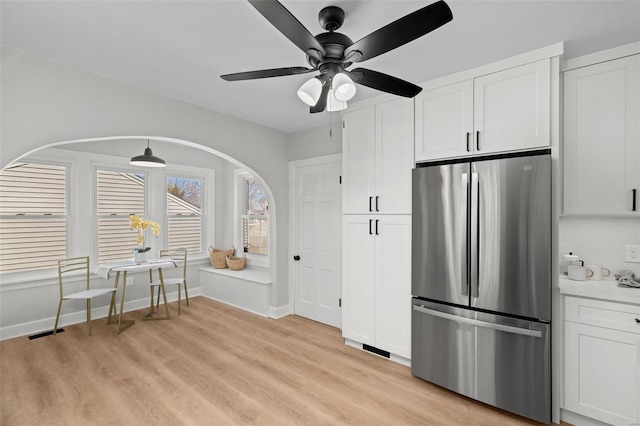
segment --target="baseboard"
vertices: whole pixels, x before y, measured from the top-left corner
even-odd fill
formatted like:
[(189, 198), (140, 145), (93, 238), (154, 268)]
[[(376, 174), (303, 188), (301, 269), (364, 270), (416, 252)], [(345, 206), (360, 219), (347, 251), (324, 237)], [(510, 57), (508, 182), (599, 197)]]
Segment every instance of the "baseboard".
[[(55, 323), (55, 316), (33, 321), (4, 327), (0, 327), (0, 341), (34, 334), (52, 330)], [(62, 314), (60, 317), (58, 327), (62, 327), (86, 322), (86, 311), (72, 312), (74, 313)], [(141, 299), (126, 301), (124, 307), (124, 312), (129, 312), (149, 307), (149, 297)], [(92, 309), (92, 320), (105, 319), (108, 315), (109, 305)], [(195, 297), (201, 297), (200, 288), (188, 288), (190, 298)], [(178, 293), (177, 292), (167, 293), (167, 302), (174, 302), (178, 300)]]
[(269, 309), (269, 317), (276, 319), (277, 319), (294, 314), (293, 305), (289, 304), (278, 307), (273, 307), (272, 305)]

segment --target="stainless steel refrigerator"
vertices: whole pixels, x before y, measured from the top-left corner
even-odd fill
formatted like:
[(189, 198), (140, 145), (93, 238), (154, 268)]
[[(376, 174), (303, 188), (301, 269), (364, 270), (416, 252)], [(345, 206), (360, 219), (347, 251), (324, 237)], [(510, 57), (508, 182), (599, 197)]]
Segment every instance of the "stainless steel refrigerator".
[(545, 423), (551, 422), (550, 322), (551, 318), (551, 164), (549, 150), (462, 160), (420, 164), (413, 170), (412, 313), (412, 373), (433, 383), (496, 407)]

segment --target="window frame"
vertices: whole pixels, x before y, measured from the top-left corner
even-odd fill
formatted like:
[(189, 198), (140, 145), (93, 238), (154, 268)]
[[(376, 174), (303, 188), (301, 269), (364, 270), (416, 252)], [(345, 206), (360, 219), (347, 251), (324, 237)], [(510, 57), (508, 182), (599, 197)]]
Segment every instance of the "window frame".
[[(170, 215), (168, 211), (168, 199), (167, 192), (168, 179), (170, 178), (197, 180), (201, 181), (201, 201), (200, 214), (201, 234), (200, 243), (201, 251), (197, 253), (189, 252), (189, 255), (197, 255), (199, 254), (208, 255), (207, 246), (205, 236), (208, 235), (206, 227), (208, 220), (204, 220), (208, 215), (208, 211), (207, 206), (209, 198), (213, 198), (207, 195), (208, 185), (207, 180), (214, 180), (204, 174), (200, 174), (196, 172), (196, 168), (190, 168), (193, 172), (189, 173), (185, 167), (179, 167), (185, 172), (177, 173), (172, 173), (171, 169), (164, 172), (164, 215), (163, 220), (165, 232), (164, 235), (164, 246), (169, 248), (169, 233), (168, 233), (170, 217), (178, 217), (178, 215)], [(215, 187), (212, 189), (215, 191)]]
[[(102, 165), (102, 163), (94, 163), (92, 169), (92, 189), (91, 193), (92, 205), (92, 210), (94, 229), (93, 235), (94, 241), (92, 255), (92, 261), (96, 266), (100, 263), (99, 258), (100, 254), (99, 249), (99, 220), (110, 216), (98, 215), (98, 172), (102, 171), (118, 173), (139, 174), (144, 174), (144, 195), (143, 212), (138, 213), (145, 218), (149, 218), (149, 199), (150, 195), (149, 182), (150, 174), (148, 170), (142, 170), (132, 167), (119, 167), (112, 165)], [(134, 241), (131, 247), (131, 254), (130, 258), (133, 259), (133, 250), (136, 246)], [(154, 249), (153, 241), (148, 241), (147, 245)], [(132, 238), (135, 237), (132, 230)], [(127, 260), (123, 258), (122, 260)]]
[[(267, 232), (267, 254), (248, 253), (244, 253), (243, 248), (244, 242), (243, 221), (246, 216), (262, 216), (260, 215), (247, 215), (246, 197), (245, 192), (246, 185), (245, 180), (254, 179), (258, 181), (262, 185), (266, 193), (266, 187), (263, 181), (245, 169), (234, 169), (234, 245), (236, 248), (236, 256), (246, 255), (248, 265), (268, 268), (270, 266), (271, 248), (271, 238), (272, 226), (270, 214), (265, 215), (268, 221)], [(271, 204), (267, 193), (267, 201), (269, 205)]]

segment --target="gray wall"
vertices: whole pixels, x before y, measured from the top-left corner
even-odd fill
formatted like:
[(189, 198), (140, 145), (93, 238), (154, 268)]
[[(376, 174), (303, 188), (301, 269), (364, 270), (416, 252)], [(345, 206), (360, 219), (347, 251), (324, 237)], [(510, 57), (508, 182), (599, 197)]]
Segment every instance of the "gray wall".
[[(276, 254), (271, 266), (273, 287), (272, 306), (277, 307), (288, 304), (288, 153), (289, 147), (288, 136), (282, 132), (159, 95), (3, 46), (2, 50), (0, 156), (0, 168), (26, 154), (51, 144), (89, 138), (120, 137), (149, 137), (172, 138), (178, 142), (220, 154), (247, 167), (267, 184), (273, 197), (271, 213), (276, 215), (276, 234), (272, 240)], [(123, 147), (111, 141), (103, 141), (103, 148), (109, 154)], [(140, 149), (136, 143), (135, 153)]]

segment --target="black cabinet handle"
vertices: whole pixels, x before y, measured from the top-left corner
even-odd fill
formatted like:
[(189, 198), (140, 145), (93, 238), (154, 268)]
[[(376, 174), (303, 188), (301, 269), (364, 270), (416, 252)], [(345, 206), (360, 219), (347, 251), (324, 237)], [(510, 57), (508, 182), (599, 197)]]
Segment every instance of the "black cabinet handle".
[(369, 211), (372, 212), (372, 201), (373, 197), (370, 196), (369, 199)]
[(371, 235), (373, 234), (372, 229), (372, 224), (373, 220), (371, 219), (369, 219), (369, 234)]
[(480, 131), (476, 131), (476, 150), (479, 151), (480, 149), (480, 144), (479, 140), (480, 136)]
[(378, 235), (379, 235), (378, 228), (378, 224), (379, 220), (377, 218), (375, 221), (375, 234)]
[(470, 152), (470, 132), (466, 132), (466, 151), (469, 152)]
[(636, 201), (637, 189), (632, 189), (632, 211), (636, 211)]
[(379, 210), (379, 196), (376, 196), (375, 199), (375, 211), (378, 212)]

